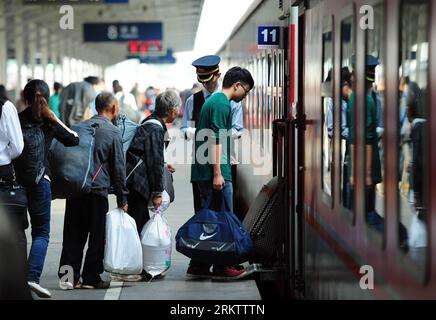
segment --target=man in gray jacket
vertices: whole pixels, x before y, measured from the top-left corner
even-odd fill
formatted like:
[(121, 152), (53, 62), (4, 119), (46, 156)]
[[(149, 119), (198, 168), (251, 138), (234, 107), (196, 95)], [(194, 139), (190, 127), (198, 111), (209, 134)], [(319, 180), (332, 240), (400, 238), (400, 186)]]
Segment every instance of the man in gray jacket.
[[(63, 238), (63, 246), (61, 258), (59, 275), (62, 289), (87, 288), (109, 288), (110, 282), (102, 280), (100, 275), (104, 270), (103, 266), (105, 235), (106, 214), (109, 210), (108, 193), (112, 180), (117, 200), (117, 206), (127, 212), (128, 207), (127, 202), (128, 191), (126, 187), (125, 163), (120, 130), (113, 123), (119, 114), (119, 107), (116, 99), (110, 92), (102, 92), (96, 98), (96, 109), (98, 114), (87, 121), (92, 125), (97, 125), (93, 155), (94, 163), (94, 168), (98, 168), (94, 176), (91, 193), (72, 199), (67, 199), (66, 203)], [(82, 274), (83, 285), (80, 281), (80, 273), (84, 247), (89, 234), (89, 242)], [(64, 279), (64, 272), (69, 269), (64, 266), (71, 266), (74, 271), (74, 283)]]
[(63, 89), (60, 96), (60, 101), (59, 110), (61, 117), (61, 121), (70, 127), (75, 124), (81, 122), (84, 118), (86, 109), (90, 107), (91, 102), (93, 102), (95, 98), (95, 94), (99, 82), (99, 78), (92, 76), (90, 76), (85, 78), (83, 82), (73, 82)]

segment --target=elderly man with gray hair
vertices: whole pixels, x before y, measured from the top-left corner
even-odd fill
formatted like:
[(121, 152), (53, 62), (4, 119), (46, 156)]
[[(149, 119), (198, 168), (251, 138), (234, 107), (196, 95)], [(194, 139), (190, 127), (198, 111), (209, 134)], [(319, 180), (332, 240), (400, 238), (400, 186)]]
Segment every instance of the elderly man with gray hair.
[(179, 95), (175, 91), (167, 90), (156, 97), (154, 113), (144, 120), (138, 129), (126, 154), (126, 166), (127, 186), (129, 190), (128, 204), (129, 203), (128, 213), (135, 219), (139, 234), (146, 222), (150, 219), (148, 211), (148, 204), (150, 200), (156, 209), (162, 204), (163, 180), (164, 170), (175, 171), (171, 166), (165, 166), (165, 149), (167, 130), (166, 123), (171, 123), (176, 119), (181, 102)]

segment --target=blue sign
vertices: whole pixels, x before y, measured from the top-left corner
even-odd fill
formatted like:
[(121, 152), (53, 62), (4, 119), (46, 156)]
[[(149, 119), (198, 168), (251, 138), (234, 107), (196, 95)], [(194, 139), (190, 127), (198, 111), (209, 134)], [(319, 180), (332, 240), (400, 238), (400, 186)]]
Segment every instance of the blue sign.
[(279, 48), (280, 46), (281, 32), (281, 28), (276, 26), (259, 26), (258, 29), (258, 49)]
[(135, 40), (145, 41), (146, 40), (162, 40), (163, 34), (162, 22), (155, 22), (153, 23), (85, 23), (83, 27), (84, 42), (123, 42)]
[(140, 63), (153, 64), (172, 64), (176, 63), (176, 59), (173, 55), (173, 53), (172, 49), (167, 49), (166, 55), (156, 56), (143, 56), (131, 55), (127, 56), (127, 59), (139, 59)]

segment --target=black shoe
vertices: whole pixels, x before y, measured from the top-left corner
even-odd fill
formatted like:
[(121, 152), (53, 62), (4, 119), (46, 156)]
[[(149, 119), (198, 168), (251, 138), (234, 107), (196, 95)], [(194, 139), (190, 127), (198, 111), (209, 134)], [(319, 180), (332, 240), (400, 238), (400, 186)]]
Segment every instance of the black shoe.
[(81, 287), (81, 288), (86, 289), (108, 289), (110, 286), (111, 281), (102, 281), (101, 279), (101, 281), (95, 284), (87, 284), (83, 283)]

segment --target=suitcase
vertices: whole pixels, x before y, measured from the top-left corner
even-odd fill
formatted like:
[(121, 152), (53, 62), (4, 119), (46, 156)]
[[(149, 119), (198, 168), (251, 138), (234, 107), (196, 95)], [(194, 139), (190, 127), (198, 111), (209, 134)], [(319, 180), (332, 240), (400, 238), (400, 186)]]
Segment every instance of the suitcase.
[(271, 259), (284, 241), (284, 216), (285, 212), (283, 204), (284, 188), (284, 179), (275, 177), (264, 185), (258, 194), (254, 202), (250, 207), (243, 221), (243, 224), (250, 234), (252, 239), (256, 258)]

